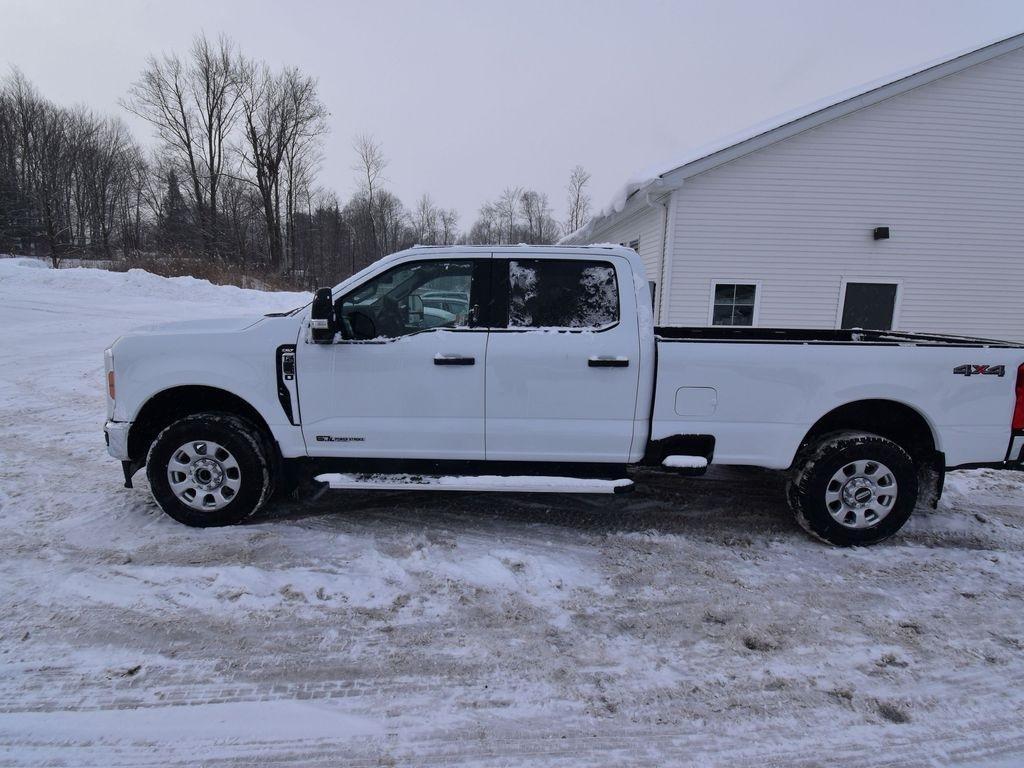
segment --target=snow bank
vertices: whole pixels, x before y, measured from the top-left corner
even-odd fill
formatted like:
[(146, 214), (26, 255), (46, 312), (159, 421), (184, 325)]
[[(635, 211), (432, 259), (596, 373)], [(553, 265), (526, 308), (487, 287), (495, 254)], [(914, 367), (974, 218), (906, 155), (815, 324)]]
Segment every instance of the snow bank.
[(39, 269), (47, 269), (51, 268), (49, 262), (38, 258), (13, 256), (4, 254), (0, 254), (0, 265), (7, 265), (16, 266)]
[(240, 310), (282, 311), (301, 306), (311, 300), (310, 294), (301, 292), (269, 292), (218, 285), (192, 277), (163, 277), (138, 269), (132, 269), (122, 273), (90, 268), (47, 269), (46, 264), (32, 258), (0, 259), (0, 283), (11, 289), (37, 294), (45, 290), (71, 291), (98, 296), (107, 296), (114, 302), (126, 299), (152, 299), (162, 304), (181, 302), (199, 302), (217, 305), (228, 305)]

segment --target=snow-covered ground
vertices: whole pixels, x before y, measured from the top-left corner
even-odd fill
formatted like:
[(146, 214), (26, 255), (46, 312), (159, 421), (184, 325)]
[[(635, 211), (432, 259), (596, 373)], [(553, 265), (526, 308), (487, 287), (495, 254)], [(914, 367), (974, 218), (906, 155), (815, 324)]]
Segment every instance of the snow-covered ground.
[(808, 539), (789, 519), (777, 476), (756, 471), (717, 472), (704, 479), (641, 478), (633, 495), (587, 496), (338, 491), (312, 505), (282, 504), (248, 526), (197, 531), (176, 524), (155, 508), (141, 473), (135, 490), (122, 488), (120, 466), (103, 451), (102, 349), (123, 330), (156, 321), (287, 309), (304, 301), (300, 294), (267, 294), (145, 274), (36, 268), (0, 261), (0, 765), (446, 765), (1009, 766), (1024, 763), (1024, 485), (1019, 473), (954, 472), (939, 511), (914, 519), (896, 540), (869, 550), (834, 550)]

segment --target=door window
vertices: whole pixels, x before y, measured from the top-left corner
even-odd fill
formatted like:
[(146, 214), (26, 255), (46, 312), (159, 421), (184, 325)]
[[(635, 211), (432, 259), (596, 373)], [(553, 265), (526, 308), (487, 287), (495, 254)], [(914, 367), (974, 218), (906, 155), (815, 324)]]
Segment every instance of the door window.
[(858, 328), (868, 330), (891, 330), (892, 327), (898, 284), (886, 283), (865, 283), (847, 282), (841, 324), (842, 329)]
[(519, 259), (509, 261), (509, 296), (507, 328), (601, 328), (616, 324), (619, 318), (619, 295), (614, 267), (610, 263), (575, 260)]
[(395, 338), (435, 328), (469, 328), (475, 320), (475, 309), (471, 306), (474, 260), (458, 261), (420, 261), (398, 266), (366, 282), (339, 300), (339, 313), (346, 338), (360, 340), (383, 338)]

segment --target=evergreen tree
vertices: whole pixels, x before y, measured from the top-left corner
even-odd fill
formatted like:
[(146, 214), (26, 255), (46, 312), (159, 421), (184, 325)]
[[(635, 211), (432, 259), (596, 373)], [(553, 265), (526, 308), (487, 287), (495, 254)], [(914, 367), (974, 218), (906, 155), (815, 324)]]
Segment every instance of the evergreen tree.
[(177, 173), (172, 168), (168, 175), (167, 191), (162, 201), (161, 214), (158, 225), (157, 236), (159, 246), (165, 250), (181, 250), (190, 248), (189, 209), (181, 193)]

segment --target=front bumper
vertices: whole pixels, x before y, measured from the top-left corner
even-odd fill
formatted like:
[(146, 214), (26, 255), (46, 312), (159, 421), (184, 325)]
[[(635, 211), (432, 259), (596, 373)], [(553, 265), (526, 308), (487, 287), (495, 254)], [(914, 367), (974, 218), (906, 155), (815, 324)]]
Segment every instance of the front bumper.
[(107, 421), (104, 427), (104, 430), (108, 453), (113, 457), (121, 461), (125, 461), (129, 460), (128, 446), (128, 434), (131, 426), (131, 422), (121, 422)]

